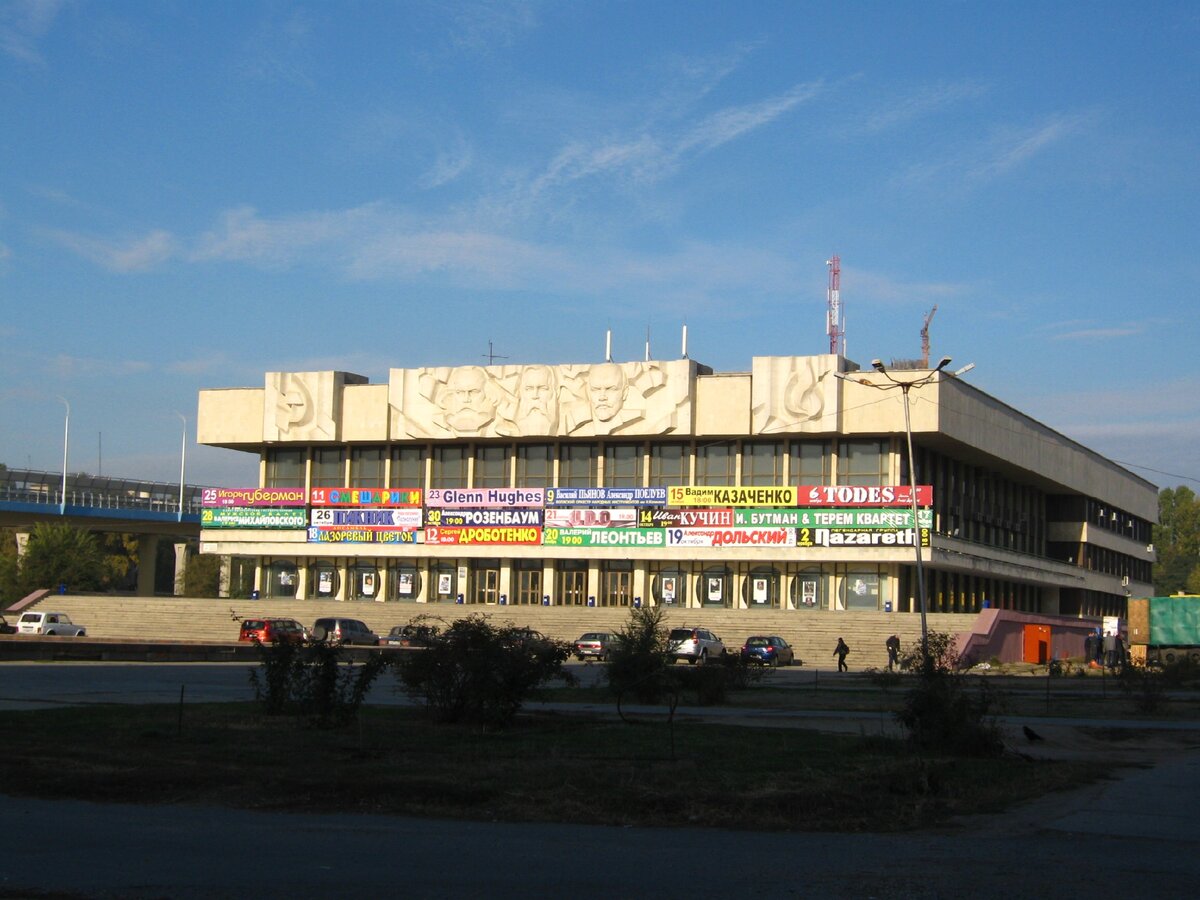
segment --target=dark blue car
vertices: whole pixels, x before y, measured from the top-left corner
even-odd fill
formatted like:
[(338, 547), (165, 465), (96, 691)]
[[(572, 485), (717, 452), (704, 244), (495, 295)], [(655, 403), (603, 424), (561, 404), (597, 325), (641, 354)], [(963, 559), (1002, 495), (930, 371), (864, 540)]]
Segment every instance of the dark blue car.
[(793, 650), (786, 640), (776, 635), (764, 636), (759, 635), (749, 637), (741, 649), (741, 655), (743, 659), (770, 666), (791, 665), (796, 657)]

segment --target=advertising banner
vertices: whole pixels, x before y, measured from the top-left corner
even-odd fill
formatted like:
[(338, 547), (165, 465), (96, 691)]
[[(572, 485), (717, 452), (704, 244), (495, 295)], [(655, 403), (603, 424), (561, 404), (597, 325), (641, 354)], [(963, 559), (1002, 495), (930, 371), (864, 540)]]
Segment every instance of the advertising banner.
[(668, 546), (699, 547), (795, 547), (797, 542), (797, 534), (794, 529), (776, 528), (767, 528), (753, 529), (749, 528), (729, 529), (676, 528), (665, 530)]
[(616, 487), (585, 488), (579, 487), (546, 488), (545, 505), (551, 507), (644, 506), (664, 506), (667, 501), (667, 487), (646, 488)]
[(476, 544), (499, 545), (504, 544), (537, 545), (542, 543), (542, 529), (538, 527), (473, 526), (469, 527), (450, 527), (430, 526), (425, 529), (425, 544), (458, 545)]
[(542, 526), (543, 511), (539, 509), (460, 509), (435, 508), (429, 510), (425, 520), (428, 525), (448, 527), (484, 526)]
[[(883, 508), (819, 509), (765, 510), (761, 509), (735, 510), (735, 525), (741, 527), (824, 527), (846, 529), (900, 529), (913, 527), (911, 509), (899, 508)], [(919, 509), (918, 516), (920, 527), (932, 528), (932, 509)]]
[(667, 488), (668, 493), (667, 506), (776, 506), (793, 507), (797, 506), (797, 488), (793, 486), (671, 486)]
[(202, 488), (202, 507), (293, 507), (306, 505), (306, 493), (304, 487), (286, 487), (282, 488)]
[(599, 547), (611, 546), (620, 547), (662, 547), (665, 542), (663, 529), (617, 528), (546, 528), (543, 534), (543, 545), (548, 546)]
[[(846, 507), (863, 506), (912, 506), (913, 490), (908, 485), (885, 486), (802, 486), (798, 488), (799, 502), (788, 505), (797, 506), (801, 505)], [(916, 485), (917, 506), (931, 506), (933, 489), (931, 485)]]
[(448, 489), (429, 489), (426, 493), (426, 506), (440, 508), (537, 508), (543, 506), (547, 490), (542, 488), (498, 488)]
[(639, 526), (644, 527), (731, 527), (736, 524), (733, 510), (729, 508), (722, 509), (641, 509), (639, 516)]
[(203, 508), (200, 521), (202, 528), (304, 528), (308, 525), (304, 509)]
[(314, 526), (360, 526), (414, 530), (422, 527), (422, 510), (418, 508), (406, 508), (392, 509), (355, 509), (313, 508), (310, 514), (310, 523)]
[(365, 543), (388, 544), (414, 544), (421, 543), (421, 532), (391, 528), (379, 528), (344, 526), (324, 527), (314, 526), (307, 529), (307, 541), (313, 543)]
[(631, 508), (595, 509), (562, 509), (552, 508), (545, 511), (545, 523), (546, 527), (569, 528), (592, 528), (635, 527), (639, 524), (638, 510)]
[(333, 488), (312, 488), (309, 505), (316, 506), (387, 507), (409, 507), (420, 506), (422, 502), (421, 489)]
[[(838, 530), (822, 528), (800, 528), (797, 533), (797, 546), (803, 547), (870, 546), (914, 546), (914, 533), (912, 529), (880, 530)], [(920, 539), (922, 547), (929, 547), (929, 529), (921, 528)]]

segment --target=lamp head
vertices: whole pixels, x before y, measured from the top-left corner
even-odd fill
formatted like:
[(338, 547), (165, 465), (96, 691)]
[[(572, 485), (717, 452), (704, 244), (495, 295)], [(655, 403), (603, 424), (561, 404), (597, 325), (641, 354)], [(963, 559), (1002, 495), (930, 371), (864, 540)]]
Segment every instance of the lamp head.
[(940, 371), (950, 364), (952, 360), (950, 357), (942, 357), (933, 371)]
[(886, 372), (884, 365), (880, 359), (873, 359), (871, 364), (874, 369), (880, 372)]

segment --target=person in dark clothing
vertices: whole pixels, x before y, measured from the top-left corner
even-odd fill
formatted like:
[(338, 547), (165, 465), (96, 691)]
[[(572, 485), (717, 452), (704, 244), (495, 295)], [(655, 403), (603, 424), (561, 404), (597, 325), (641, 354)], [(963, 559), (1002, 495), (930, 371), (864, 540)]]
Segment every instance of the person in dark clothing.
[(888, 670), (893, 672), (899, 661), (900, 643), (899, 635), (893, 634), (886, 639), (885, 644), (888, 655)]
[(849, 647), (845, 642), (843, 638), (839, 637), (838, 642), (833, 654), (838, 657), (838, 672), (848, 671), (848, 667), (845, 661), (846, 657), (850, 651)]

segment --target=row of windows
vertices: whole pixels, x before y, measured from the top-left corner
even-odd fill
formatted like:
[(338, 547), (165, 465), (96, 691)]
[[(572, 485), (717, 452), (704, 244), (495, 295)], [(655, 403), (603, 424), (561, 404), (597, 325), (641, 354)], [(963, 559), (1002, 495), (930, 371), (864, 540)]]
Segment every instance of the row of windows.
[(727, 485), (829, 484), (834, 471), (839, 485), (878, 485), (888, 483), (889, 441), (881, 439), (862, 440), (726, 441), (703, 443), (594, 442), (565, 444), (465, 444), (393, 446), (288, 448), (266, 450), (265, 487), (329, 487), (423, 487), (434, 488), (644, 486), (666, 486), (678, 484)]

